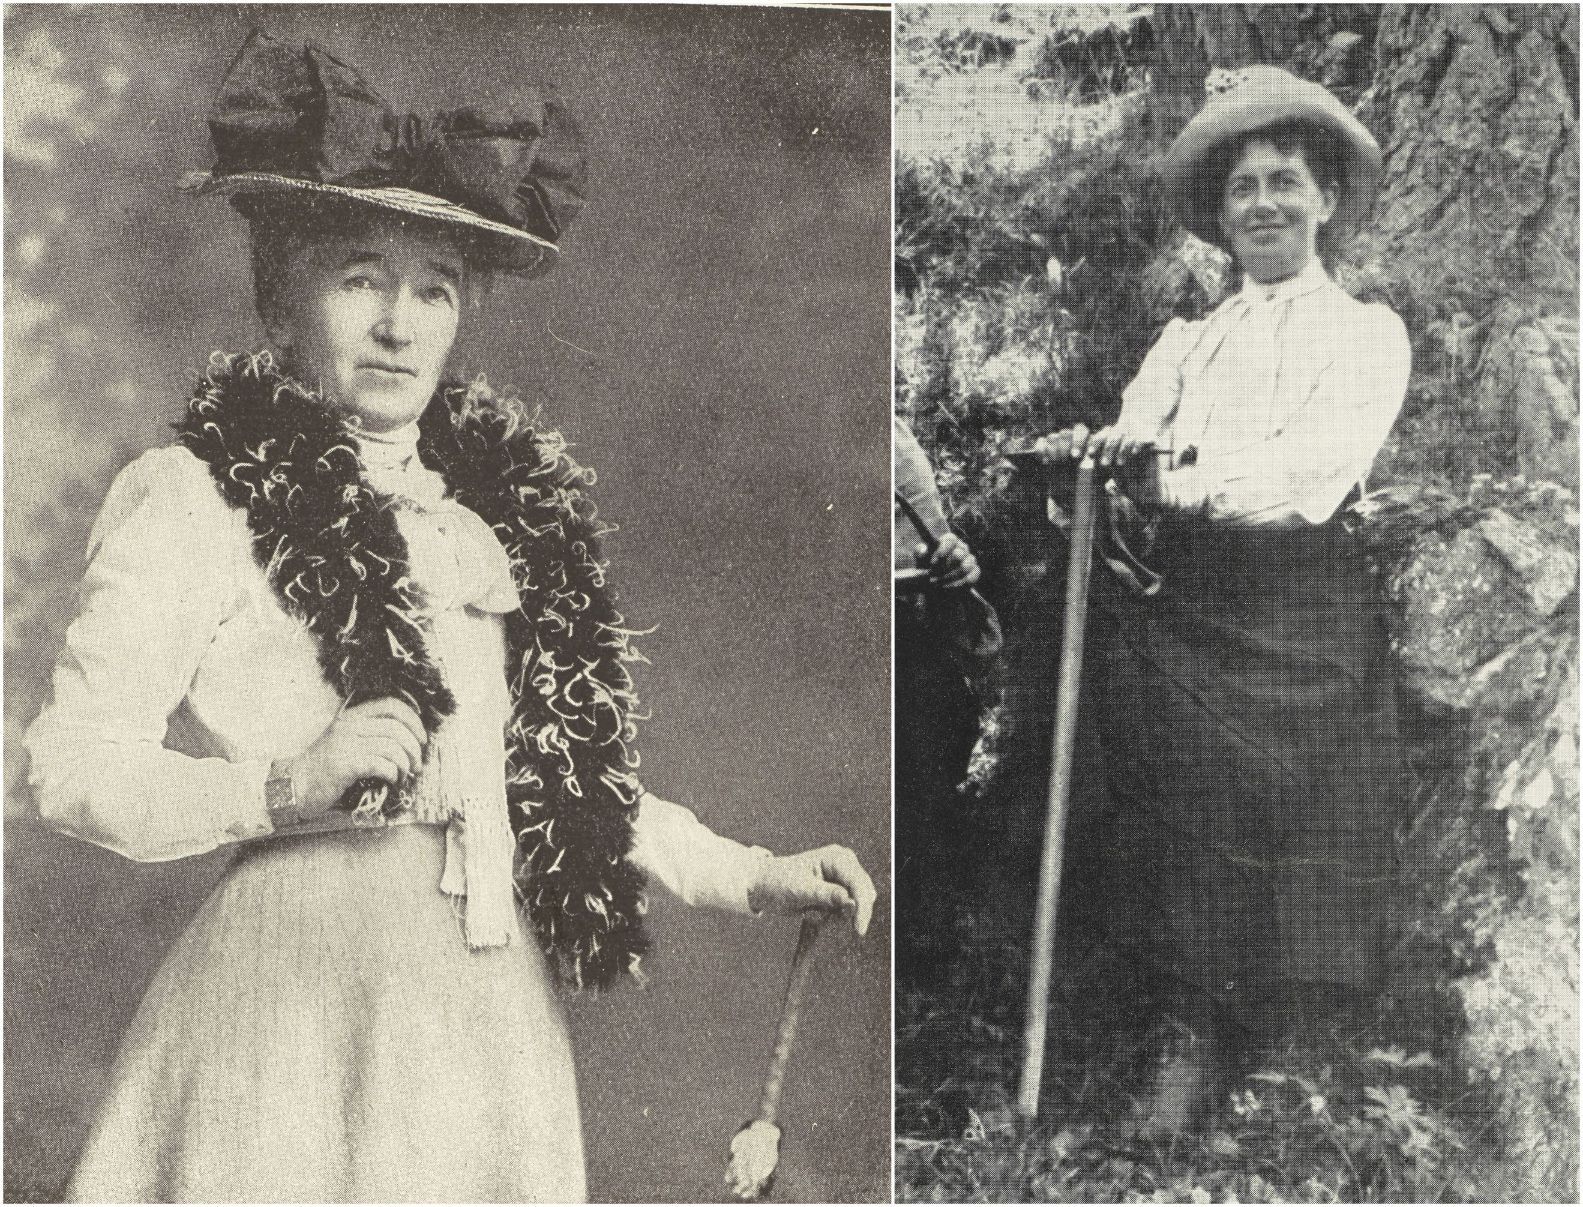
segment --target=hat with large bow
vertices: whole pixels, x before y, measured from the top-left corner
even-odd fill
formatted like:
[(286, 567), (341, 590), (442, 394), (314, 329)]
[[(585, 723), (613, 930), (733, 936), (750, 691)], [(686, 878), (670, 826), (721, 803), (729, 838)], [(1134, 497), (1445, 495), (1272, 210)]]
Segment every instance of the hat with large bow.
[(1372, 135), (1338, 98), (1318, 83), (1303, 80), (1276, 66), (1256, 65), (1233, 71), (1215, 71), (1206, 81), (1206, 104), (1179, 134), (1163, 159), (1162, 176), (1166, 191), (1185, 227), (1211, 243), (1219, 240), (1218, 216), (1223, 202), (1217, 190), (1221, 182), (1208, 180), (1205, 175), (1216, 147), (1231, 139), (1295, 118), (1326, 128), (1338, 137), (1345, 159), (1334, 221), (1340, 228), (1352, 228), (1367, 215), (1382, 177), (1382, 152)]
[(466, 227), (479, 236), (489, 261), (500, 269), (534, 275), (547, 271), (559, 256), (561, 237), (583, 203), (586, 169), (582, 135), (559, 103), (528, 90), (496, 106), (470, 105), (424, 118), (395, 112), (351, 67), (313, 45), (292, 48), (256, 31), (251, 34), (226, 72), (208, 121), (217, 161), (212, 171), (190, 174), (183, 186), (200, 193), (232, 196), (321, 195)]

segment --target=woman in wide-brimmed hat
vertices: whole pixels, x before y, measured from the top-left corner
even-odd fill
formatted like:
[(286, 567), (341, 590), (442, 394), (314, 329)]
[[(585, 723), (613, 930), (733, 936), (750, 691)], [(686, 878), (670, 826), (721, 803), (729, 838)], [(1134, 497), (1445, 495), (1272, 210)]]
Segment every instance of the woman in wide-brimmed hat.
[(1269, 66), (1215, 76), (1207, 102), (1166, 154), (1164, 183), (1185, 226), (1230, 251), (1244, 277), (1241, 289), (1200, 322), (1171, 321), (1148, 354), (1111, 428), (1058, 433), (1041, 443), (1051, 459), (1091, 455), (1159, 520), (1149, 557), (1165, 581), (1156, 594), (1115, 589), (1105, 601), (1117, 634), (1092, 661), (1114, 813), (1102, 849), (1089, 854), (1109, 872), (1108, 926), (1171, 984), (1176, 1026), (1143, 1114), (1153, 1128), (1178, 1131), (1201, 1118), (1250, 1042), (1293, 1021), (1277, 1004), (1378, 987), (1382, 970), (1383, 899), (1393, 872), (1393, 828), (1400, 800), (1396, 725), (1386, 643), (1369, 573), (1341, 518), (1391, 429), (1405, 395), (1411, 354), (1401, 320), (1385, 306), (1358, 303), (1327, 276), (1322, 254), (1367, 215), (1382, 169), (1375, 140), (1326, 89)]
[(585, 1186), (569, 1037), (553, 983), (600, 987), (638, 969), (644, 877), (690, 901), (745, 912), (845, 908), (866, 929), (874, 888), (850, 851), (836, 846), (781, 859), (712, 834), (687, 810), (649, 795), (636, 778), (630, 633), (607, 585), (587, 472), (571, 461), (560, 438), (484, 385), (443, 379), (452, 341), (493, 274), (546, 271), (583, 196), (583, 147), (558, 103), (531, 95), (497, 112), (467, 107), (425, 123), (395, 116), (355, 72), (327, 54), (253, 36), (230, 67), (210, 121), (218, 164), (192, 186), (232, 197), (251, 224), (256, 297), (274, 352), (215, 357), (178, 426), (179, 443), (144, 454), (118, 476), (94, 530), (82, 602), (55, 674), (53, 699), (26, 737), (40, 812), (50, 825), (138, 860), (167, 860), (233, 845), (237, 859), (159, 969), (125, 1040), (70, 1193), (88, 1201), (579, 1201)]

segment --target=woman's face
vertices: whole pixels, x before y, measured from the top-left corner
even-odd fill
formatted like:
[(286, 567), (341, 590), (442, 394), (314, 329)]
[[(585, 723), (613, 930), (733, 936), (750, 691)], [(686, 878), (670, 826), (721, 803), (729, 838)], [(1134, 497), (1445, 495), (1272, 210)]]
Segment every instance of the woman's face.
[(1316, 254), (1318, 229), (1333, 216), (1338, 195), (1335, 187), (1321, 189), (1313, 177), (1300, 148), (1290, 153), (1282, 152), (1270, 141), (1258, 139), (1249, 142), (1227, 176), (1219, 222), (1221, 229), (1242, 269), (1261, 285), (1296, 276)]
[(419, 418), (435, 391), (458, 331), (465, 280), (465, 261), (456, 242), (446, 235), (405, 226), (394, 217), (375, 217), (359, 229), (296, 246), (288, 254), (283, 312), (271, 326), (271, 336), (286, 356), (290, 371), (322, 394), (338, 412), (374, 432), (391, 431)]

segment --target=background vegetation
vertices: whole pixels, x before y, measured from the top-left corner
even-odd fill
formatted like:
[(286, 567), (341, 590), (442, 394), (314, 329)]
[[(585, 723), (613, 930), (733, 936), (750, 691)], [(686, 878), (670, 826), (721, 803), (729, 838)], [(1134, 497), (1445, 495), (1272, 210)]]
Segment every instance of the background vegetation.
[[(898, 406), (933, 456), (953, 520), (979, 552), (1008, 640), (969, 776), (945, 817), (913, 818), (900, 800), (897, 823), (939, 825), (965, 853), (942, 889), (948, 925), (934, 927), (898, 1009), (898, 1193), (905, 1199), (1099, 1201), (1575, 1201), (1577, 1177), (1578, 729), (1577, 668), (1577, 13), (1571, 6), (1302, 5), (904, 6), (897, 17), (897, 312)], [(1054, 1034), (1061, 1037), (1039, 1132), (1018, 1136), (1008, 1108), (1020, 1032), (1031, 877), (1042, 825), (1042, 747), (1049, 729), (1062, 556), (1038, 494), (1017, 478), (1004, 452), (1018, 440), (1075, 422), (1105, 422), (1151, 341), (1170, 316), (1200, 317), (1236, 285), (1224, 256), (1174, 226), (1155, 183), (1155, 158), (1197, 106), (1206, 70), (1269, 61), (1325, 83), (1352, 105), (1386, 149), (1386, 181), (1372, 219), (1334, 271), (1355, 295), (1388, 302), (1407, 321), (1415, 357), (1407, 404), (1355, 516), (1392, 606), (1393, 642), (1415, 788), (1397, 839), (1405, 878), (1394, 909), (1391, 990), (1368, 1010), (1320, 1011), (1241, 1085), (1211, 1134), (1167, 1146), (1138, 1139), (1126, 1094), (1146, 1057), (1144, 985), (1078, 925), (1063, 936)]]

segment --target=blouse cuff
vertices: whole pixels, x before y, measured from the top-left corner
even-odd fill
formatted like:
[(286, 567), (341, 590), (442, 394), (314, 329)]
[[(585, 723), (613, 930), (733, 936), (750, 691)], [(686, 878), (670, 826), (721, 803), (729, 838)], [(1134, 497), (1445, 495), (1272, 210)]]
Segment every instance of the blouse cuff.
[(236, 765), (239, 777), (247, 786), (246, 791), (238, 800), (238, 809), (226, 828), (226, 841), (239, 842), (266, 836), (276, 831), (267, 807), (266, 785), (273, 763), (268, 759), (246, 761)]

